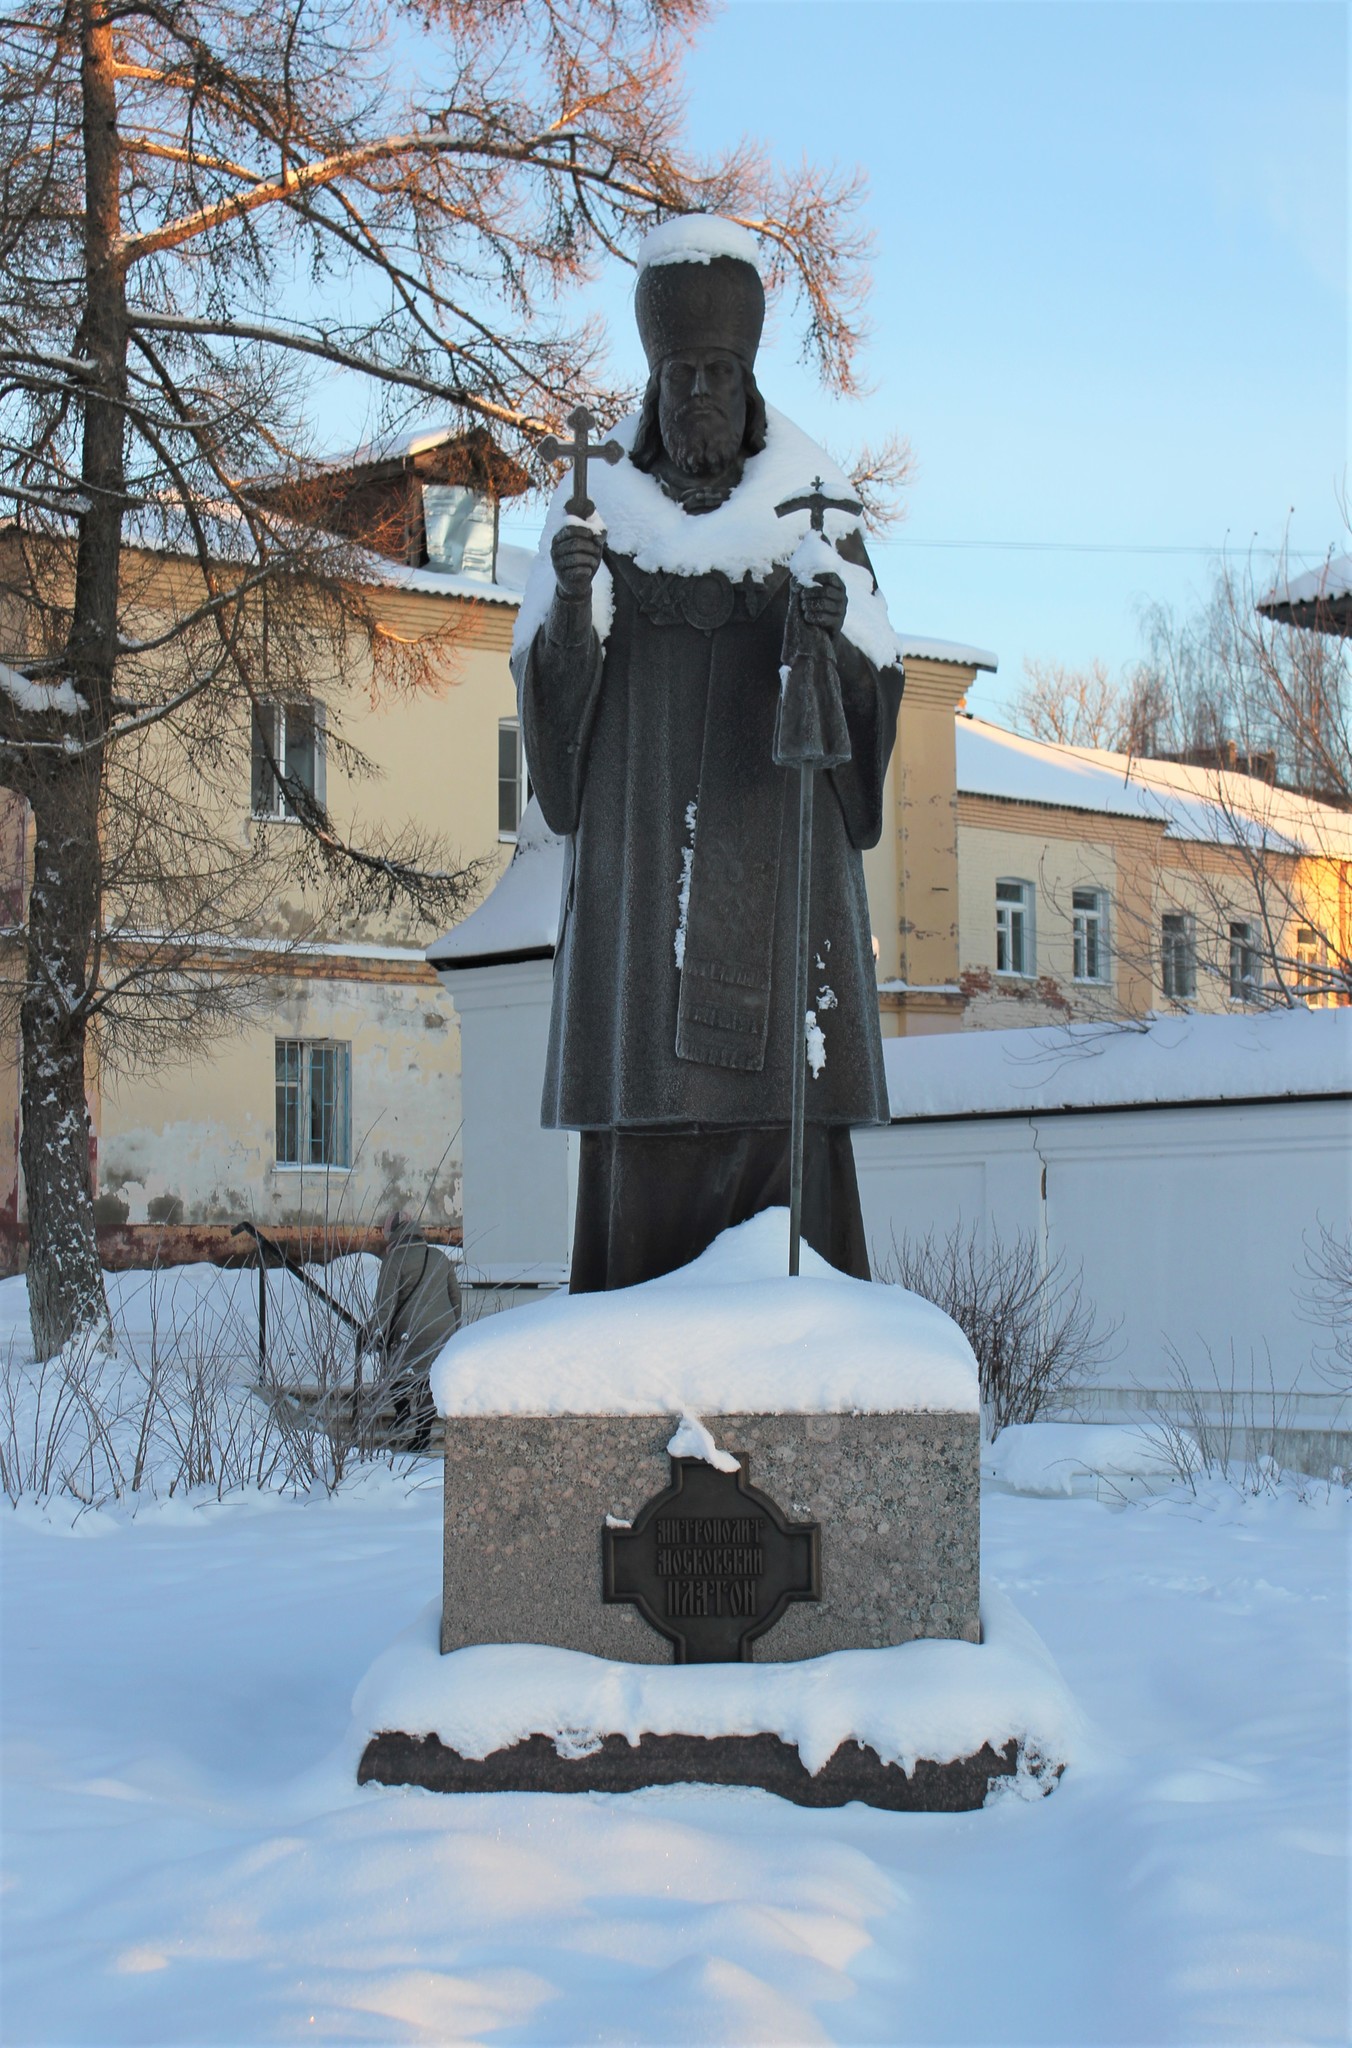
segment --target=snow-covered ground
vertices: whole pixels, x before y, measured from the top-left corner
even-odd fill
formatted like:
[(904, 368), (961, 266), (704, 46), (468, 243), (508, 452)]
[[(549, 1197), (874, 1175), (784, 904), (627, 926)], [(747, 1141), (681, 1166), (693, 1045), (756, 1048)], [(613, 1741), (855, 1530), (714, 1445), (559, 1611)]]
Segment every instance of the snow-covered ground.
[(323, 2041), (1057, 2043), (1343, 2042), (1348, 2036), (1348, 1499), (1322, 1486), (1247, 1499), (1217, 1483), (1128, 1505), (992, 1491), (984, 1503), (985, 1574), (1039, 1631), (1088, 1719), (1087, 1741), (1055, 1794), (956, 1817), (801, 1811), (760, 1793), (678, 1789), (627, 1796), (445, 1796), (356, 1786), (349, 1779), (352, 1693), (374, 1660), (437, 1591), (440, 1468), (425, 1462), (363, 1472), (331, 1498), (179, 1500), (80, 1514), (72, 1507), (3, 1509), (3, 2039), (11, 2044)]

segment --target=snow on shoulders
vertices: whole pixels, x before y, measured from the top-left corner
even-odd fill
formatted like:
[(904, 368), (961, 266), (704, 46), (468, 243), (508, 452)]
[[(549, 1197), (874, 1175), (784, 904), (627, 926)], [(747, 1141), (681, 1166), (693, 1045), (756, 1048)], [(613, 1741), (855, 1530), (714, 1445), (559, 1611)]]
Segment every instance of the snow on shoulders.
[[(692, 516), (665, 493), (656, 479), (627, 461), (588, 470), (597, 515), (612, 550), (631, 558), (642, 571), (695, 577), (719, 570), (736, 583), (748, 574), (759, 580), (789, 562), (811, 529), (806, 509), (778, 517), (777, 505), (808, 492), (818, 477), (828, 497), (854, 498), (853, 487), (827, 454), (779, 411), (767, 406), (766, 448), (747, 460), (741, 480), (726, 502), (712, 511)], [(901, 646), (887, 619), (886, 604), (868, 572), (833, 555), (831, 565), (845, 581), (849, 603), (843, 632), (866, 656), (881, 667), (901, 662)], [(549, 550), (553, 535), (565, 521), (570, 478), (558, 487), (548, 513), (538, 554), (521, 603), (513, 645), (514, 657), (527, 649), (547, 615), (556, 585)], [(593, 617), (599, 638), (605, 642), (614, 602), (608, 569), (603, 566), (593, 587)], [(854, 514), (826, 513), (827, 539), (841, 539), (859, 528)], [(616, 423), (611, 435), (627, 453), (639, 423), (636, 414)]]
[(1245, 1015), (1157, 1017), (1139, 1024), (1074, 1023), (1070, 1025), (947, 1033), (883, 1041), (892, 1118), (898, 1120), (1152, 1104), (1346, 1094), (1352, 1087), (1352, 1009), (1311, 1011), (1302, 1008)]
[(638, 269), (679, 262), (707, 264), (716, 257), (726, 256), (746, 262), (759, 272), (760, 262), (758, 245), (754, 236), (735, 222), (714, 215), (694, 214), (670, 219), (651, 230), (640, 245), (637, 262)]
[(537, 800), (533, 797), (523, 813), (511, 862), (481, 904), (449, 932), (428, 946), (425, 957), (435, 969), (478, 963), (485, 958), (551, 952), (556, 943), (560, 909), (564, 848), (561, 840), (546, 825)]
[(590, 1295), (557, 1295), (540, 1304), (482, 1320), (456, 1334), (432, 1369), (432, 1391), (442, 1415), (669, 1414), (674, 1417), (780, 1413), (978, 1412), (976, 1365), (965, 1336), (941, 1310), (902, 1289), (855, 1280), (839, 1273), (804, 1244), (800, 1277), (787, 1277), (788, 1211), (771, 1209), (722, 1235), (690, 1266), (635, 1287)]

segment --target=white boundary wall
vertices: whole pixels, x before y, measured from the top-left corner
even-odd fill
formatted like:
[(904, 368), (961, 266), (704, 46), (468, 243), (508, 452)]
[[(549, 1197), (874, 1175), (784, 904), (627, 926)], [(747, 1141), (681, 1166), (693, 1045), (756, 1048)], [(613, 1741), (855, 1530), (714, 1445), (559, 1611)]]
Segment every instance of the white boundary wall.
[[(1352, 1415), (1317, 1371), (1318, 1328), (1302, 1318), (1298, 1287), (1306, 1240), (1321, 1221), (1345, 1231), (1352, 1208), (1352, 1011), (1280, 1018), (1175, 1019), (1127, 1032), (1099, 1027), (949, 1034), (886, 1045), (894, 1110), (908, 1102), (918, 1114), (853, 1134), (865, 1223), (878, 1269), (894, 1239), (971, 1228), (984, 1240), (1033, 1232), (1048, 1258), (1082, 1271), (1084, 1293), (1105, 1321), (1119, 1324), (1115, 1354), (1077, 1405), (1085, 1417), (1126, 1418), (1170, 1384), (1170, 1341), (1200, 1389), (1215, 1394), (1212, 1366), (1245, 1397), (1257, 1387), (1256, 1419), (1294, 1430), (1348, 1430)], [(490, 1308), (566, 1283), (576, 1185), (577, 1137), (538, 1126), (553, 963), (541, 958), (441, 966), (442, 981), (461, 1016), (465, 1262)], [(1307, 1092), (1253, 1100), (1284, 1085)], [(1168, 1101), (1215, 1091), (1229, 1099)]]
[(981, 1239), (1033, 1234), (1048, 1259), (1082, 1271), (1084, 1294), (1104, 1320), (1119, 1324), (1115, 1360), (1102, 1366), (1080, 1412), (1107, 1420), (1140, 1411), (1143, 1392), (1170, 1388), (1170, 1342), (1199, 1388), (1215, 1394), (1212, 1360), (1224, 1386), (1262, 1395), (1261, 1421), (1271, 1417), (1270, 1388), (1278, 1392), (1282, 1427), (1323, 1430), (1348, 1425), (1341, 1404), (1317, 1369), (1318, 1329), (1302, 1317), (1299, 1289), (1305, 1246), (1319, 1222), (1346, 1230), (1352, 1177), (1352, 1105), (1345, 1101), (1287, 1099), (1261, 1103), (1238, 1101), (1019, 1115), (1006, 1113), (908, 1122), (854, 1134), (862, 1203), (876, 1269), (884, 1265), (893, 1240), (961, 1229)]

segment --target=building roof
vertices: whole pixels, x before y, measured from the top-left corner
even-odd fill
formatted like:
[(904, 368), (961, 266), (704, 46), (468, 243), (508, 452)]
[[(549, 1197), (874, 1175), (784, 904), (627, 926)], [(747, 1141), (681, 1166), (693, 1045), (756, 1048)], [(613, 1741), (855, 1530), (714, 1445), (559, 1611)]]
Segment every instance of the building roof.
[(1100, 814), (1138, 818), (1163, 826), (1168, 838), (1211, 844), (1260, 844), (1278, 851), (1352, 860), (1352, 815), (1248, 775), (1027, 738), (966, 713), (957, 718), (957, 786), (960, 793)]
[(952, 1032), (884, 1040), (884, 1056), (892, 1121), (939, 1120), (978, 1115), (1040, 1115), (1080, 1110), (1348, 1095), (1352, 1092), (1352, 1008), (1313, 1010), (1302, 1007), (1231, 1016), (1169, 1016), (1126, 1024), (1095, 1022), (1028, 1028)]
[(1345, 636), (1352, 635), (1352, 554), (1332, 558), (1316, 569), (1281, 581), (1257, 604), (1257, 611), (1277, 622)]
[(904, 658), (953, 664), (993, 672), (998, 669), (998, 657), (994, 652), (970, 645), (919, 635), (900, 629), (897, 636), (901, 644)]

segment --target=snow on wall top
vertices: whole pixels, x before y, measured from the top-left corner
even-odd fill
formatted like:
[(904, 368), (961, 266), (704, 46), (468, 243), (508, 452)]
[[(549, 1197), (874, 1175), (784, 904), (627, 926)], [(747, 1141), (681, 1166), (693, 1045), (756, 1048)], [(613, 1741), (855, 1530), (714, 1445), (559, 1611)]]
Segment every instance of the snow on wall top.
[(660, 1279), (608, 1293), (554, 1296), (541, 1304), (482, 1319), (454, 1336), (432, 1368), (431, 1384), (438, 1411), (446, 1416), (588, 1414), (648, 1415), (931, 1411), (977, 1413), (976, 1364), (964, 1334), (939, 1309), (900, 1288), (873, 1285), (843, 1276), (803, 1244), (800, 1277), (787, 1278), (788, 1211), (779, 1207), (724, 1233), (692, 1264)]
[(1142, 1025), (1087, 1024), (953, 1033), (883, 1040), (890, 1108), (894, 1121), (1015, 1112), (1030, 1114), (1140, 1104), (1325, 1095), (1352, 1092), (1352, 1009), (1310, 1011), (1303, 1008), (1247, 1015), (1156, 1018)]
[(1330, 602), (1352, 595), (1352, 554), (1333, 558), (1313, 570), (1301, 574), (1276, 585), (1261, 601), (1261, 608), (1274, 605)]
[(956, 728), (957, 785), (959, 792), (1150, 820), (1165, 827), (1166, 836), (1208, 844), (1259, 843), (1280, 852), (1303, 852), (1337, 858), (1352, 858), (1352, 815), (1244, 774), (1152, 760), (1104, 750), (1034, 740), (968, 715), (959, 715)]
[[(746, 572), (760, 579), (791, 558), (810, 529), (809, 513), (800, 510), (779, 519), (774, 508), (786, 499), (804, 494), (820, 476), (828, 496), (854, 498), (853, 487), (830, 457), (777, 410), (768, 407), (766, 448), (746, 462), (741, 480), (724, 505), (694, 517), (664, 492), (656, 479), (627, 461), (589, 466), (588, 487), (597, 508), (589, 523), (605, 530), (610, 544), (646, 571), (697, 576), (718, 568), (737, 582)], [(849, 602), (843, 632), (879, 668), (901, 662), (903, 650), (888, 620), (885, 602), (866, 572), (837, 559)], [(569, 477), (556, 490), (517, 619), (513, 655), (526, 649), (546, 617), (556, 589), (549, 542), (566, 519), (565, 503), (574, 488)], [(613, 600), (610, 572), (603, 563), (593, 586), (593, 620), (602, 642), (609, 632)], [(840, 538), (858, 527), (853, 514), (826, 513), (827, 537)], [(631, 447), (639, 419), (633, 414), (617, 423), (610, 434), (626, 451)]]
[(546, 826), (537, 800), (532, 798), (521, 818), (513, 859), (483, 902), (448, 933), (428, 946), (425, 957), (434, 968), (443, 969), (503, 955), (552, 951), (556, 942), (560, 910), (564, 844)]
[(760, 266), (758, 244), (751, 233), (735, 223), (717, 216), (695, 214), (670, 219), (651, 230), (640, 245), (637, 262), (638, 270), (678, 262), (708, 263), (716, 257), (725, 256), (745, 261), (759, 272)]

